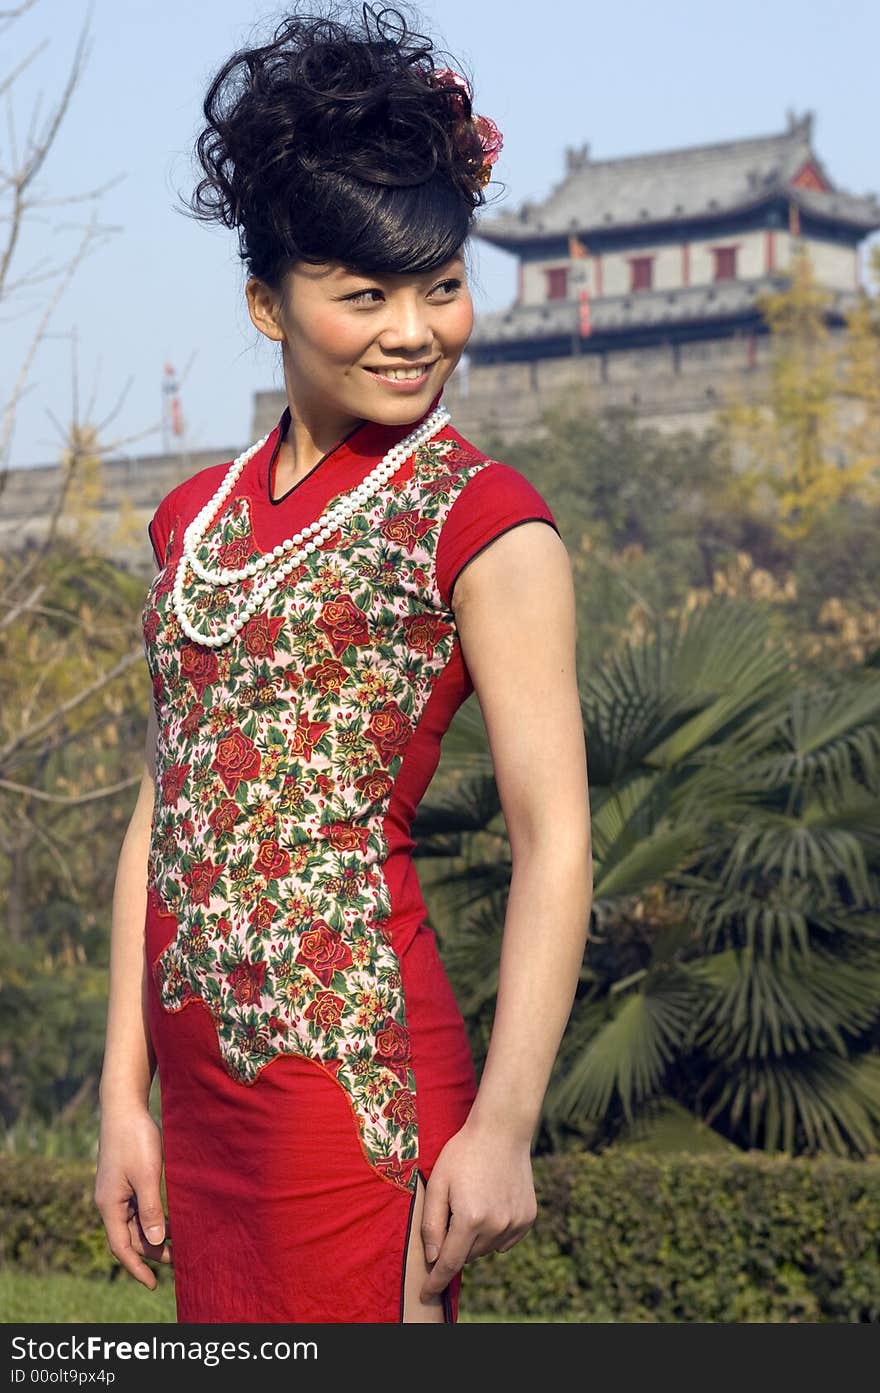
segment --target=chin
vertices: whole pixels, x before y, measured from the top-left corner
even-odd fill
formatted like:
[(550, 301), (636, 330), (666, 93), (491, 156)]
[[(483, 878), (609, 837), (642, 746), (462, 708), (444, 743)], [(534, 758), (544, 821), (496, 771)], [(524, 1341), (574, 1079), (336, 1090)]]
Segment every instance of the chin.
[(426, 387), (417, 394), (396, 396), (389, 393), (387, 399), (377, 400), (382, 394), (367, 393), (353, 409), (356, 413), (385, 424), (400, 424), (420, 419), (445, 387), (445, 382), (439, 382)]

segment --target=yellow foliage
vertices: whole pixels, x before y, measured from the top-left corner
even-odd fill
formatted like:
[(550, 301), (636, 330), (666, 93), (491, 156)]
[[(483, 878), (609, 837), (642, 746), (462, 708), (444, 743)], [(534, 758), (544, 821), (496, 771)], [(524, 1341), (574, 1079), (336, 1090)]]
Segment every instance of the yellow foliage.
[(745, 598), (784, 604), (797, 599), (797, 583), (794, 574), (788, 574), (781, 583), (767, 570), (757, 566), (750, 554), (740, 551), (726, 569), (714, 571), (711, 588), (706, 587), (690, 589), (686, 598), (685, 607), (689, 611), (704, 603), (713, 595), (723, 595), (733, 598)]
[(771, 508), (783, 536), (804, 537), (832, 505), (849, 496), (875, 502), (880, 496), (880, 323), (876, 300), (862, 291), (855, 307), (848, 313), (842, 343), (833, 342), (826, 322), (832, 294), (817, 285), (808, 249), (801, 247), (794, 255), (790, 284), (785, 290), (758, 298), (758, 305), (770, 330), (771, 350), (767, 387), (757, 398), (732, 390), (716, 416), (730, 458), (737, 461), (738, 492), (754, 506)]
[(72, 533), (84, 544), (93, 539), (102, 514), (101, 504), (105, 491), (102, 457), (96, 429), (92, 426), (71, 426), (68, 443), (62, 451), (59, 462), (64, 483), (63, 514)]
[(820, 630), (807, 638), (807, 650), (811, 657), (827, 656), (838, 660), (843, 658), (851, 662), (862, 663), (870, 652), (880, 646), (880, 609), (869, 609), (857, 603), (833, 597), (825, 601), (819, 613)]
[(108, 536), (107, 541), (112, 548), (121, 550), (130, 547), (140, 547), (143, 529), (142, 516), (134, 506), (129, 496), (125, 495), (121, 498), (115, 517), (115, 524)]

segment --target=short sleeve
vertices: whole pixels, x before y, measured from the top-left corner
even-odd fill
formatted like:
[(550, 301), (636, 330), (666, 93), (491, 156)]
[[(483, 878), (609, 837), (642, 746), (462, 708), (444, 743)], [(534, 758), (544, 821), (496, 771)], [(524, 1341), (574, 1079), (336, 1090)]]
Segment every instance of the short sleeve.
[(455, 583), (463, 568), (493, 541), (512, 528), (529, 521), (543, 521), (560, 533), (555, 518), (543, 495), (521, 473), (508, 464), (492, 460), (472, 476), (451, 507), (441, 530), (436, 556), (436, 574), (438, 590), (445, 605), (450, 606)]
[(164, 566), (167, 546), (174, 517), (174, 502), (179, 489), (175, 488), (161, 501), (148, 525), (148, 533), (157, 564), (160, 568)]

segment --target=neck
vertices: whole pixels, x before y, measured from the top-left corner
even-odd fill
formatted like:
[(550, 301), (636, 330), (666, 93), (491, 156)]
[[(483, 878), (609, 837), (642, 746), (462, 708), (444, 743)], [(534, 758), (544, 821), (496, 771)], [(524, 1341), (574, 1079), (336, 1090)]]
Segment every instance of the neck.
[[(370, 418), (357, 417), (334, 408), (332, 404), (306, 403), (295, 397), (288, 380), (287, 393), (290, 421), (286, 435), (279, 448), (275, 468), (275, 495), (283, 492), (312, 469), (331, 452), (339, 443)], [(398, 432), (402, 437), (410, 431), (439, 404), (442, 397), (442, 388), (423, 412), (411, 421), (402, 423), (387, 423), (387, 428)]]
[(301, 412), (300, 408), (293, 403), (287, 395), (291, 419), (285, 438), (279, 449), (276, 465), (276, 477), (294, 482), (310, 470), (332, 450), (334, 446), (362, 423), (362, 418), (340, 413), (332, 415), (322, 412), (316, 417)]

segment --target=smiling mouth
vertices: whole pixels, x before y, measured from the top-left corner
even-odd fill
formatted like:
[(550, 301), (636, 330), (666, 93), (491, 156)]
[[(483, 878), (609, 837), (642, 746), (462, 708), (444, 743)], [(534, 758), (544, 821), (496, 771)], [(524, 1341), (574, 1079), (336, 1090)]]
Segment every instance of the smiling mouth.
[(364, 369), (377, 376), (384, 377), (391, 381), (398, 381), (417, 380), (426, 375), (439, 359), (420, 365), (413, 365), (405, 369), (388, 369), (369, 367)]

